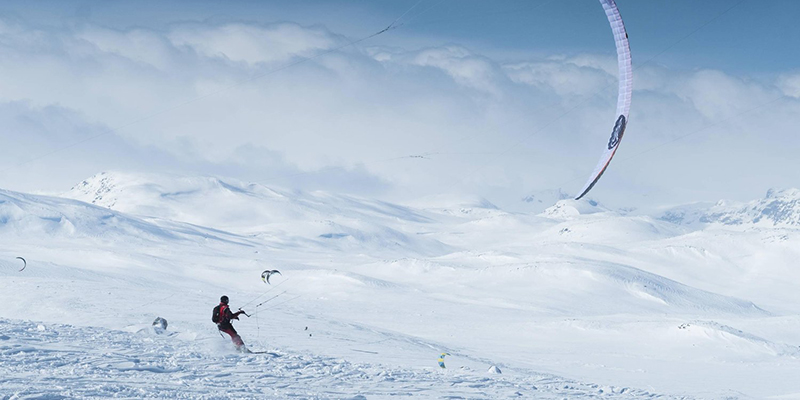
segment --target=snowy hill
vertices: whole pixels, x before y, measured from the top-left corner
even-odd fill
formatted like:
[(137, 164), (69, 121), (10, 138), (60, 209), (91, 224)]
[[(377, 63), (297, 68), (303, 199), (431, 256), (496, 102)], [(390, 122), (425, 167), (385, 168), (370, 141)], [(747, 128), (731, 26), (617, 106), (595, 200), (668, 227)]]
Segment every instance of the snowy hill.
[(409, 208), (383, 202), (321, 192), (311, 193), (280, 190), (259, 185), (208, 177), (181, 177), (162, 175), (135, 175), (105, 172), (94, 176), (76, 185), (64, 196), (147, 218), (178, 221), (282, 241), (286, 239), (316, 242), (322, 247), (331, 247), (347, 250), (365, 251), (370, 248), (383, 252), (390, 248), (422, 255), (436, 255), (448, 251), (448, 247), (434, 240), (416, 235), (416, 226), (432, 222), (428, 217)]
[(169, 229), (133, 216), (78, 201), (63, 198), (24, 194), (0, 189), (0, 234), (10, 239), (21, 237), (43, 241), (47, 241), (59, 238), (84, 239), (92, 239), (102, 241), (132, 240), (138, 243), (146, 241), (183, 240), (189, 235), (205, 238), (209, 238), (209, 230), (198, 227), (185, 226), (180, 230), (174, 225)]
[(224, 180), (210, 177), (186, 177), (162, 175), (136, 175), (113, 172), (105, 172), (96, 175), (76, 185), (63, 196), (128, 213), (182, 221), (200, 225), (219, 226), (252, 227), (271, 223), (318, 218), (322, 216), (337, 215), (355, 219), (398, 220), (417, 222), (427, 222), (426, 217), (409, 208), (383, 202), (321, 192), (312, 193), (282, 190), (255, 184), (248, 184), (229, 179)]
[(690, 225), (695, 224), (751, 225), (766, 226), (800, 227), (800, 189), (787, 189), (785, 190), (769, 190), (765, 198), (752, 201), (745, 204), (732, 204), (725, 201), (721, 201), (712, 206), (700, 204), (678, 207), (664, 213), (660, 218), (674, 223)]
[[(540, 214), (510, 213), (478, 197), (422, 199), (412, 207), (324, 192), (294, 192), (217, 178), (103, 173), (81, 182), (63, 198), (0, 191), (0, 302), (0, 355), (0, 372), (13, 378), (0, 383), (0, 392), (28, 396), (106, 397), (114, 393), (131, 397), (177, 397), (178, 388), (194, 398), (217, 396), (209, 377), (221, 372), (230, 383), (230, 398), (380, 398), (402, 396), (484, 398), (530, 397), (541, 398), (639, 398), (643, 397), (760, 398), (800, 392), (793, 376), (800, 372), (800, 305), (794, 261), (800, 258), (800, 239), (792, 223), (792, 191), (776, 192), (764, 199), (726, 210), (748, 216), (758, 229), (698, 220), (713, 213), (695, 206), (698, 216), (678, 221), (611, 211), (592, 201), (560, 200)], [(235, 354), (209, 321), (209, 312), (223, 293), (254, 316), (234, 323), (250, 347), (275, 352), (278, 356)], [(62, 378), (64, 385), (20, 385), (19, 380), (32, 379), (34, 369)], [(157, 315), (171, 321), (166, 335), (155, 335), (149, 325)], [(70, 380), (62, 366), (74, 364), (87, 371), (81, 380)], [(267, 286), (259, 277), (264, 268), (281, 270)], [(435, 360), (441, 352), (449, 353), (446, 370), (440, 370)], [(19, 273), (19, 255), (27, 257), (29, 266)]]
[(533, 213), (538, 213), (549, 207), (553, 206), (557, 201), (572, 199), (572, 196), (564, 192), (560, 189), (554, 190), (538, 191), (529, 195), (524, 197), (522, 201), (526, 205), (528, 210)]
[(557, 201), (555, 204), (545, 209), (541, 214), (542, 215), (550, 218), (565, 219), (576, 217), (580, 215), (585, 215), (599, 213), (610, 212), (610, 210), (601, 206), (596, 202), (588, 199), (578, 200), (567, 199)]

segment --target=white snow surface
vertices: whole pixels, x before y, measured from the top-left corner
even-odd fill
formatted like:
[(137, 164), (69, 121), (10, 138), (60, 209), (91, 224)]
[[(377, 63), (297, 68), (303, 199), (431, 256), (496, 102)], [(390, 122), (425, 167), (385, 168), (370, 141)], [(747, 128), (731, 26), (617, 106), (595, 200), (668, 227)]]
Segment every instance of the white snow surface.
[[(726, 217), (719, 217), (722, 205), (678, 207), (654, 217), (615, 212), (592, 201), (559, 200), (537, 215), (507, 212), (481, 199), (434, 199), (409, 206), (323, 192), (296, 192), (218, 178), (106, 173), (93, 176), (58, 198), (0, 190), (0, 388), (0, 399), (47, 398), (257, 398), (377, 399), (405, 397), (463, 399), (536, 398), (688, 398), (733, 399), (800, 398), (800, 293), (795, 286), (800, 274), (800, 227), (793, 218), (800, 213), (796, 190), (771, 191), (765, 199), (725, 207)], [(237, 353), (228, 338), (221, 338), (209, 315), (223, 293), (252, 315), (233, 323), (254, 354)], [(267, 286), (259, 277), (265, 268), (281, 270)], [(159, 333), (150, 325), (157, 316), (170, 321), (166, 331)], [(446, 369), (438, 368), (437, 357), (447, 351)], [(18, 255), (29, 263), (22, 272)]]

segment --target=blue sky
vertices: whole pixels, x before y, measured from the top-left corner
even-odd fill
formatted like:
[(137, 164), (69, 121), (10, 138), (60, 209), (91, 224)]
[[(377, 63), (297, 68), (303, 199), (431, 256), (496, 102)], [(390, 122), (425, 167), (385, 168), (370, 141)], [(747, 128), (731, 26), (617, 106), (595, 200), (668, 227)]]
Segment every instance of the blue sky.
[[(686, 0), (622, 0), (618, 2), (631, 37), (632, 47), (638, 55), (634, 61), (642, 62), (670, 48), (657, 58), (658, 62), (681, 67), (717, 68), (746, 73), (772, 73), (798, 67), (792, 49), (800, 47), (800, 30), (795, 21), (800, 12), (800, 3), (792, 0), (751, 1), (727, 0), (690, 1)], [(591, 0), (521, 0), (511, 1), (453, 0), (424, 0), (407, 15), (408, 25), (381, 38), (379, 42), (390, 43), (400, 40), (428, 41), (432, 44), (454, 42), (485, 51), (506, 51), (510, 53), (603, 51), (609, 47), (607, 28), (598, 4)], [(52, 24), (88, 21), (115, 28), (146, 27), (159, 29), (178, 20), (244, 20), (262, 22), (292, 21), (307, 25), (322, 24), (334, 31), (354, 37), (368, 34), (398, 17), (416, 4), (418, 0), (386, 1), (202, 1), (45, 1), (34, 2), (3, 2), (0, 9), (5, 14), (13, 13), (28, 20)]]
[[(592, 0), (470, 1), (440, 0), (365, 1), (171, 1), (64, 1), (4, 2), (0, 7), (0, 123), (7, 144), (0, 168), (0, 188), (59, 191), (98, 171), (113, 169), (219, 175), (289, 187), (343, 191), (401, 201), (448, 192), (481, 196), (512, 209), (528, 194), (561, 189), (569, 193), (578, 189), (594, 165), (614, 119), (616, 86), (614, 46), (601, 5)], [(800, 43), (800, 31), (793, 18), (800, 13), (800, 1), (644, 1), (622, 0), (618, 3), (630, 35), (635, 71), (631, 124), (616, 160), (591, 195), (611, 205), (630, 206), (726, 198), (745, 200), (761, 196), (768, 188), (800, 186), (797, 180), (795, 117), (800, 109), (800, 72), (793, 51)], [(381, 29), (415, 5), (400, 28), (335, 52), (329, 50)], [(316, 58), (284, 69), (306, 57)]]

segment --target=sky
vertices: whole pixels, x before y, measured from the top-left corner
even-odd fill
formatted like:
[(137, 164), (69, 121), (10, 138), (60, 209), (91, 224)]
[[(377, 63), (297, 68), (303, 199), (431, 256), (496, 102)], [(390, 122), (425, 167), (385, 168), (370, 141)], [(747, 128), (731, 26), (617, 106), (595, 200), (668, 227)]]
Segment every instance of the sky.
[[(0, 187), (13, 190), (57, 193), (100, 171), (157, 172), (184, 175), (210, 175), (302, 190), (327, 190), (407, 203), (441, 195), (484, 198), (508, 210), (526, 210), (524, 199), (560, 191), (574, 196), (595, 166), (615, 120), (617, 80), (614, 42), (601, 5), (593, 0), (474, 1), (470, 0), (348, 1), (50, 1), (0, 3), (0, 140)], [(611, 207), (648, 208), (699, 201), (746, 200), (762, 197), (769, 188), (800, 187), (796, 172), (800, 166), (795, 121), (800, 109), (800, 73), (794, 51), (800, 44), (800, 29), (792, 18), (800, 13), (800, 3), (792, 1), (618, 1), (629, 34), (634, 67), (634, 90), (628, 129), (615, 159), (589, 197)], [(368, 38), (393, 22), (396, 29)]]

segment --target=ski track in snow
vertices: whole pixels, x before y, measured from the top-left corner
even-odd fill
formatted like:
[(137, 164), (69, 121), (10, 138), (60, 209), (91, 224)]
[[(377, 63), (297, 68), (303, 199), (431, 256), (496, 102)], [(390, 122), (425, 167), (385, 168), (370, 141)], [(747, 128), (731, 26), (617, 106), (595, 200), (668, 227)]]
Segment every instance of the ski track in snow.
[(247, 399), (252, 398), (297, 399), (376, 399), (405, 397), (459, 399), (535, 398), (542, 399), (599, 398), (628, 399), (685, 399), (630, 389), (575, 382), (547, 374), (538, 373), (494, 375), (484, 371), (441, 370), (430, 368), (402, 369), (374, 364), (357, 364), (341, 359), (281, 352), (261, 354), (242, 354), (203, 346), (199, 340), (183, 340), (173, 335), (158, 335), (148, 329), (133, 333), (90, 327), (77, 327), (66, 325), (43, 325), (28, 321), (0, 320), (0, 356), (4, 361), (0, 366), (0, 385), (3, 389), (2, 399), (123, 398)]

